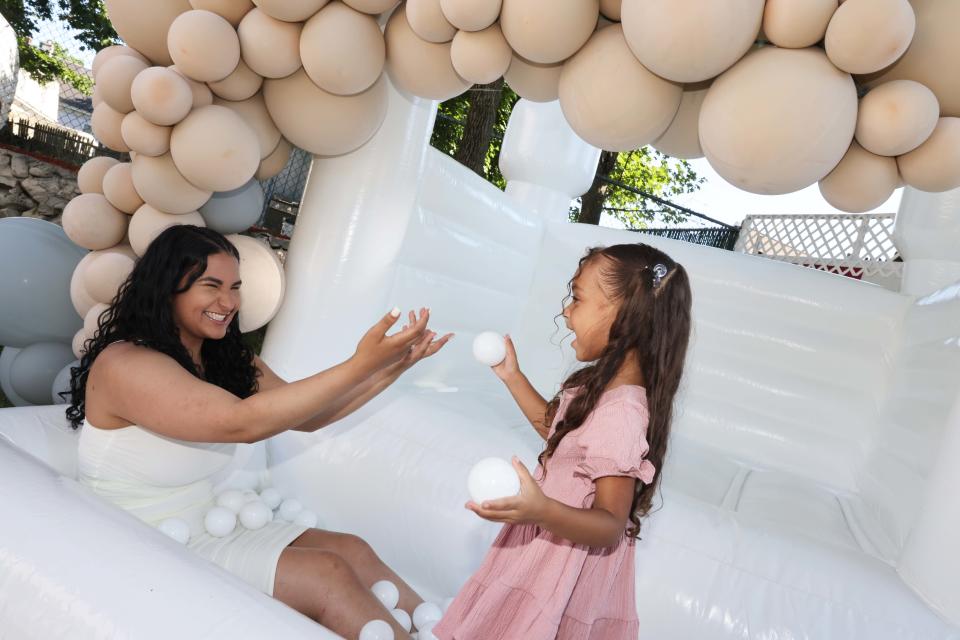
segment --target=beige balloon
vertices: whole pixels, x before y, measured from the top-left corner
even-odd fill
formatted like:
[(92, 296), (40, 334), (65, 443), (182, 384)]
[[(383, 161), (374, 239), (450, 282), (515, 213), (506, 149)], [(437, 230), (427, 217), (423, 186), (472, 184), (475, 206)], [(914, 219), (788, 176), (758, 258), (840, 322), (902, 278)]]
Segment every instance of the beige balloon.
[(131, 94), (131, 85), (138, 74), (148, 67), (146, 63), (135, 57), (127, 55), (117, 55), (103, 64), (97, 83), (100, 88), (100, 97), (113, 109), (122, 114), (128, 113), (134, 109)]
[(870, 153), (854, 141), (840, 163), (824, 178), (819, 182), (819, 189), (825, 200), (835, 208), (851, 213), (861, 213), (872, 210), (881, 205), (890, 197), (898, 186), (900, 179), (895, 158)]
[(187, 83), (191, 91), (192, 97), (192, 106), (194, 109), (212, 104), (213, 96), (211, 89), (205, 83), (194, 80), (183, 73), (179, 69), (175, 64), (168, 68), (182, 77)]
[(210, 199), (212, 190), (204, 190), (195, 186), (179, 173), (169, 153), (155, 157), (140, 155), (132, 160), (132, 178), (137, 191), (148, 205), (158, 210), (172, 214), (185, 214), (198, 209)]
[(299, 46), (302, 28), (302, 24), (284, 22), (271, 17), (258, 8), (247, 14), (238, 26), (238, 32), (243, 60), (254, 72), (265, 78), (283, 78), (292, 74), (301, 67)]
[(911, 80), (895, 80), (875, 87), (861, 99), (855, 136), (858, 142), (867, 150), (873, 153), (886, 156), (899, 156), (911, 151), (927, 140), (938, 123), (940, 108), (935, 95), (926, 86)]
[(123, 141), (121, 133), (121, 125), (124, 115), (111, 108), (106, 102), (102, 102), (94, 108), (90, 123), (91, 129), (95, 137), (103, 144), (114, 151), (123, 152), (129, 151), (129, 147)]
[(281, 137), (280, 131), (273, 121), (268, 111), (262, 94), (258, 92), (255, 96), (243, 101), (229, 101), (216, 98), (213, 104), (228, 108), (241, 117), (255, 134), (259, 145), (259, 160), (268, 156), (277, 146)]
[(622, 0), (600, 0), (600, 12), (603, 16), (612, 21), (621, 21), (621, 12)]
[(126, 162), (116, 164), (107, 171), (103, 179), (103, 194), (110, 204), (120, 211), (131, 215), (143, 204), (143, 200), (136, 191), (132, 180), (131, 163)]
[(233, 72), (221, 81), (208, 83), (210, 90), (218, 97), (228, 100), (238, 101), (248, 99), (257, 93), (262, 88), (263, 78), (251, 70), (247, 64), (241, 59)]
[(91, 71), (95, 79), (99, 71), (103, 64), (117, 56), (130, 56), (140, 60), (149, 65), (149, 60), (144, 56), (133, 48), (123, 45), (111, 45), (100, 50), (95, 56), (91, 64)]
[(94, 108), (103, 101), (99, 85), (95, 83), (91, 96), (91, 103)]
[(903, 180), (910, 186), (923, 191), (934, 192), (948, 191), (960, 187), (960, 118), (952, 117), (942, 117), (930, 137), (916, 149), (896, 159)]
[(305, 24), (300, 41), (300, 55), (305, 72), (316, 85), (328, 92), (340, 95), (351, 95), (366, 90), (377, 80), (384, 68), (386, 53), (385, 41), (376, 20), (370, 15), (359, 12), (340, 2), (335, 1), (328, 4)]
[(117, 159), (106, 156), (97, 156), (86, 161), (80, 168), (77, 175), (77, 183), (81, 194), (96, 193), (103, 194), (103, 179), (107, 171), (119, 162)]
[(258, 8), (265, 13), (275, 19), (288, 22), (303, 22), (307, 20), (327, 4), (328, 0), (253, 0)]
[(640, 62), (651, 71), (670, 80), (686, 83), (700, 82), (715, 77), (736, 63), (753, 45), (762, 22), (764, 6), (764, 0), (691, 0), (684, 2), (673, 0), (624, 0), (622, 7), (622, 25), (629, 46)]
[(559, 80), (559, 95), (560, 105), (569, 124), (580, 137), (592, 145), (611, 151), (623, 151), (636, 149), (650, 143), (666, 131), (678, 110), (683, 91), (681, 86), (654, 75), (635, 59), (626, 43), (621, 26), (616, 24), (595, 33), (587, 44), (572, 58), (565, 63)]
[(131, 92), (133, 105), (140, 116), (154, 125), (163, 126), (171, 126), (179, 122), (190, 112), (193, 102), (193, 97), (189, 83), (183, 76), (171, 69), (164, 67), (152, 67), (142, 71), (132, 83)]
[(440, 0), (406, 0), (406, 15), (411, 28), (419, 37), (430, 42), (439, 43), (451, 42), (457, 30), (444, 16), (440, 6)]
[(130, 244), (136, 255), (142, 257), (148, 248), (150, 243), (167, 228), (178, 225), (193, 225), (203, 227), (207, 226), (202, 217), (196, 210), (182, 214), (171, 214), (160, 211), (146, 203), (136, 212), (130, 220), (129, 236)]
[(345, 4), (358, 11), (372, 15), (376, 15), (384, 13), (392, 9), (398, 5), (401, 0), (344, 0)]
[[(462, 93), (470, 87), (471, 83), (458, 75), (453, 67), (450, 55), (450, 43), (439, 44), (427, 42), (415, 34), (406, 18), (405, 5), (401, 5), (391, 16), (384, 31), (387, 49), (387, 59), (386, 68), (395, 86), (402, 90), (414, 95), (435, 100), (446, 100)], [(296, 144), (296, 140), (290, 140)]]
[(237, 27), (244, 16), (255, 7), (254, 3), (250, 0), (188, 0), (194, 9), (206, 10), (217, 14), (224, 18), (235, 28)]
[(121, 124), (121, 134), (125, 142), (130, 148), (132, 153), (140, 153), (150, 156), (159, 156), (169, 151), (169, 140), (172, 129), (168, 126), (159, 126), (147, 120), (137, 111), (133, 111), (125, 116)]
[(849, 73), (867, 74), (881, 70), (896, 61), (909, 48), (916, 26), (916, 18), (912, 8), (907, 0), (847, 0), (833, 15), (826, 32), (824, 42), (827, 55), (835, 66)]
[(84, 275), (86, 267), (99, 254), (96, 252), (90, 252), (82, 258), (75, 268), (71, 277), (70, 288), (70, 295), (72, 304), (81, 320), (97, 301), (93, 299), (87, 291), (84, 281)]
[(83, 328), (81, 330), (88, 338), (93, 338), (99, 328), (101, 317), (109, 308), (108, 304), (98, 302), (88, 311), (84, 318)]
[(815, 45), (822, 40), (832, 16), (839, 6), (838, 0), (767, 0), (764, 10), (762, 28), (767, 40), (778, 46), (788, 48), (803, 48)]
[(100, 251), (93, 252), (94, 257), (84, 270), (83, 275), (83, 283), (88, 294), (96, 303), (111, 304), (121, 285), (133, 270), (137, 257), (130, 245), (121, 244), (114, 247)]
[(285, 138), (295, 145), (314, 154), (329, 156), (341, 155), (359, 148), (375, 134), (385, 118), (388, 98), (386, 81), (383, 76), (367, 90), (354, 96), (340, 96), (324, 91), (311, 82), (302, 69), (289, 77), (279, 80), (265, 80), (264, 95), (269, 112)]
[(506, 83), (522, 98), (535, 102), (549, 102), (555, 100), (559, 97), (559, 80), (564, 64), (560, 63), (545, 65), (528, 61), (514, 53), (510, 64), (504, 75)]
[(839, 163), (852, 141), (857, 115), (857, 92), (852, 78), (832, 65), (820, 49), (793, 49), (763, 47), (751, 53), (715, 81), (704, 99), (699, 120), (700, 142), (705, 155), (714, 169), (730, 183), (749, 192), (763, 194), (784, 194), (801, 189), (821, 180)]
[(85, 345), (92, 337), (86, 334), (86, 332), (81, 328), (75, 335), (72, 341), (72, 349), (74, 354), (77, 359), (81, 359), (86, 352)]
[(960, 22), (960, 2), (936, 0), (913, 0), (912, 4), (917, 20), (915, 35), (910, 46), (902, 57), (876, 78), (870, 79), (869, 85), (873, 86), (890, 80), (901, 79), (915, 80), (929, 87), (935, 94), (940, 104), (941, 116), (960, 117), (960, 75), (955, 70), (955, 61), (960, 60), (960, 40), (957, 36), (957, 26)]
[(172, 63), (167, 46), (166, 36), (169, 28), (175, 18), (183, 12), (191, 10), (191, 6), (187, 0), (120, 0), (104, 0), (110, 22), (123, 41), (150, 59), (154, 64), (167, 65)]
[(694, 159), (703, 157), (699, 139), (699, 117), (702, 104), (709, 88), (709, 83), (697, 83), (699, 84), (685, 86), (682, 98), (677, 113), (667, 130), (651, 144), (655, 148), (665, 154), (675, 158), (686, 159)]
[(511, 63), (513, 53), (497, 23), (481, 31), (458, 31), (451, 44), (451, 60), (454, 68), (458, 75), (467, 81), (478, 84), (488, 84), (503, 76)]
[(256, 330), (267, 324), (277, 313), (282, 303), (285, 291), (285, 278), (283, 266), (274, 251), (267, 245), (251, 237), (231, 234), (228, 239), (237, 249), (240, 255), (239, 265), (241, 278), (239, 319), (240, 331), (244, 333)]
[(280, 141), (275, 150), (268, 156), (262, 160), (255, 176), (257, 180), (262, 181), (267, 180), (279, 174), (286, 167), (293, 149), (292, 145), (284, 138), (281, 137)]
[(501, 10), (502, 0), (440, 0), (440, 5), (445, 17), (455, 28), (465, 31), (481, 31), (493, 25), (497, 20)]
[(178, 170), (189, 182), (204, 190), (221, 192), (236, 189), (248, 182), (257, 170), (261, 157), (260, 144), (256, 133), (235, 110), (219, 105), (209, 105), (195, 110), (173, 129), (171, 137), (171, 155)]
[(102, 194), (91, 193), (80, 195), (72, 199), (64, 209), (62, 217), (62, 226), (66, 234), (75, 244), (91, 250), (106, 249), (121, 242), (126, 231), (129, 218), (110, 204)]
[(240, 59), (240, 45), (236, 30), (226, 19), (215, 13), (203, 10), (192, 10), (182, 14), (175, 19), (170, 28), (167, 36), (168, 48), (172, 59), (180, 72), (192, 79), (201, 82), (213, 82), (222, 80), (232, 73)]
[(599, 0), (504, 0), (501, 8), (500, 23), (504, 35), (514, 51), (528, 60), (543, 64), (557, 63), (567, 59), (579, 50), (591, 36), (597, 24), (599, 13)]

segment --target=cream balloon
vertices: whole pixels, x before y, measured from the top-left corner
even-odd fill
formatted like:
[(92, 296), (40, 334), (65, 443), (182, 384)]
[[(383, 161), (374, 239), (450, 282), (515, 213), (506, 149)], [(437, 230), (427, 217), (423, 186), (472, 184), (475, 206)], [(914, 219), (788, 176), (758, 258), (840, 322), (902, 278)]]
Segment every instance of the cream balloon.
[(445, 17), (455, 28), (465, 31), (481, 31), (493, 25), (498, 20), (503, 0), (440, 0), (441, 9)]
[(803, 48), (815, 45), (822, 40), (832, 16), (839, 6), (838, 0), (766, 0), (763, 16), (763, 29), (766, 39), (778, 46), (788, 48)]
[(112, 45), (100, 50), (95, 56), (91, 64), (91, 71), (95, 79), (99, 71), (103, 64), (117, 56), (130, 56), (140, 60), (149, 65), (149, 60), (136, 50), (124, 45)]
[(936, 97), (931, 90), (918, 82), (907, 80), (895, 80), (875, 87), (861, 99), (855, 136), (858, 142), (867, 150), (873, 153), (886, 156), (899, 156), (915, 149), (929, 137), (938, 123), (940, 108)]
[(384, 13), (392, 9), (398, 5), (401, 0), (344, 0), (345, 4), (358, 11), (372, 15), (376, 15)]
[(117, 55), (103, 64), (97, 83), (100, 88), (100, 96), (111, 108), (120, 113), (125, 114), (133, 110), (134, 106), (131, 97), (131, 86), (136, 76), (149, 66), (137, 57), (126, 55)]
[(247, 99), (255, 95), (262, 88), (263, 78), (251, 70), (247, 64), (241, 59), (233, 72), (221, 81), (208, 83), (210, 90), (218, 97), (228, 100), (238, 101)]
[(119, 162), (117, 159), (105, 156), (97, 156), (86, 161), (79, 170), (77, 176), (77, 183), (81, 194), (96, 193), (103, 194), (103, 179), (107, 171)]
[(192, 10), (179, 15), (171, 25), (167, 35), (168, 48), (172, 59), (180, 72), (190, 78), (200, 82), (214, 82), (225, 79), (236, 68), (240, 58), (240, 45), (236, 30), (226, 19), (215, 13), (203, 10)]
[(168, 65), (172, 63), (167, 46), (166, 35), (171, 24), (178, 15), (192, 8), (187, 0), (151, 0), (147, 2), (140, 0), (104, 0), (110, 22), (123, 41), (147, 57), (155, 64)]
[(352, 95), (363, 91), (370, 87), (382, 73), (385, 64), (386, 50), (385, 42), (379, 26), (372, 16), (359, 12), (340, 2), (334, 1), (327, 5), (309, 20), (304, 26), (300, 41), (300, 55), (305, 72), (314, 83), (325, 91), (340, 95)]
[(942, 117), (930, 137), (916, 149), (896, 159), (902, 177), (906, 184), (922, 191), (935, 192), (942, 192), (960, 187), (960, 118), (952, 117)]
[(127, 278), (133, 269), (137, 258), (135, 253), (129, 245), (118, 245), (105, 250), (94, 252), (96, 256), (85, 268), (83, 274), (83, 281), (85, 289), (92, 299), (98, 303), (111, 304), (118, 291), (120, 286)]
[(857, 92), (852, 78), (832, 65), (820, 49), (791, 49), (764, 47), (753, 52), (714, 81), (703, 102), (699, 123), (701, 146), (712, 167), (727, 181), (749, 192), (763, 194), (781, 194), (799, 190), (822, 179), (839, 163), (852, 141), (857, 115)]
[(206, 227), (205, 223), (201, 215), (195, 211), (184, 214), (172, 214), (164, 213), (145, 203), (130, 219), (129, 237), (132, 249), (139, 256), (143, 256), (151, 242), (164, 230), (174, 225), (192, 225)]
[(559, 97), (559, 80), (563, 67), (563, 63), (545, 65), (528, 61), (514, 53), (510, 64), (504, 75), (507, 84), (522, 98), (535, 102), (549, 102), (555, 100)]
[(621, 21), (622, 0), (600, 0), (600, 12), (602, 16), (612, 21)]
[(269, 16), (278, 20), (289, 22), (303, 22), (307, 20), (327, 4), (328, 0), (253, 0), (258, 8)]
[(132, 152), (139, 153), (150, 156), (158, 156), (168, 152), (171, 131), (171, 127), (157, 125), (147, 120), (138, 111), (133, 111), (125, 116), (121, 124), (121, 134), (125, 143), (129, 146)]
[(285, 279), (283, 267), (274, 251), (267, 245), (249, 236), (231, 235), (227, 237), (240, 253), (240, 277), (243, 283), (240, 292), (241, 300), (239, 314), (240, 331), (244, 333), (255, 330), (263, 326), (275, 316), (283, 299), (285, 288)]
[(405, 7), (408, 21), (412, 30), (423, 40), (436, 43), (444, 43), (452, 40), (457, 30), (445, 17), (440, 7), (440, 0), (407, 0)]
[(683, 94), (677, 113), (667, 130), (651, 144), (664, 154), (681, 159), (694, 159), (703, 157), (699, 139), (699, 117), (702, 104), (709, 88), (708, 82), (685, 86)]
[(70, 295), (72, 304), (80, 319), (84, 318), (87, 313), (97, 302), (90, 295), (87, 291), (84, 280), (85, 269), (99, 253), (91, 252), (82, 258), (75, 268), (71, 277), (70, 288)]
[(459, 31), (453, 39), (451, 46), (451, 60), (456, 73), (464, 79), (477, 84), (488, 84), (502, 77), (511, 64), (513, 53), (497, 23), (481, 31)]
[(611, 151), (623, 151), (636, 149), (650, 143), (665, 132), (676, 114), (683, 94), (681, 86), (654, 75), (635, 59), (626, 43), (621, 25), (615, 24), (595, 33), (589, 42), (572, 58), (564, 64), (559, 83), (559, 101), (565, 117), (575, 132), (590, 144)]
[(837, 209), (851, 213), (861, 213), (872, 210), (884, 203), (899, 185), (900, 180), (896, 160), (890, 157), (873, 154), (854, 141), (848, 151), (838, 165), (825, 177), (819, 183), (819, 189), (825, 200)]
[(138, 114), (149, 122), (159, 126), (172, 126), (186, 117), (193, 105), (193, 96), (189, 83), (182, 75), (171, 69), (164, 67), (152, 67), (142, 71), (134, 80), (131, 87), (132, 102)]
[(266, 78), (284, 78), (296, 72), (301, 66), (299, 46), (302, 28), (302, 24), (285, 22), (273, 18), (258, 8), (248, 13), (241, 22), (238, 28), (238, 32), (243, 60), (255, 73)]
[(203, 190), (214, 191), (230, 191), (243, 185), (253, 176), (259, 165), (261, 154), (257, 134), (234, 110), (218, 105), (209, 105), (194, 110), (180, 123), (174, 127), (171, 137), (171, 155), (178, 171), (192, 184)]
[(191, 6), (195, 9), (210, 11), (219, 15), (224, 18), (235, 28), (237, 27), (244, 16), (255, 7), (254, 3), (250, 0), (189, 0)]
[(545, 64), (561, 62), (574, 54), (587, 42), (594, 30), (599, 16), (599, 0), (504, 0), (501, 8), (500, 23), (504, 35), (516, 53), (530, 61)]
[(192, 106), (194, 109), (212, 104), (213, 99), (213, 95), (211, 90), (205, 83), (194, 80), (183, 73), (179, 69), (175, 64), (168, 68), (182, 77), (187, 83), (191, 91), (192, 97)]
[(733, 65), (751, 49), (761, 25), (764, 7), (764, 0), (693, 0), (682, 2), (671, 0), (624, 0), (622, 7), (622, 23), (625, 36), (630, 48), (642, 64), (656, 74), (673, 81), (687, 83), (699, 82), (715, 77)]
[(214, 104), (230, 109), (242, 119), (256, 135), (260, 149), (258, 161), (270, 155), (277, 146), (281, 137), (281, 133), (273, 121), (268, 111), (262, 94), (258, 93), (244, 101), (229, 101), (217, 98), (214, 99)]
[(94, 108), (90, 123), (91, 129), (95, 137), (106, 146), (114, 151), (123, 152), (129, 151), (129, 148), (123, 140), (121, 133), (121, 126), (124, 115), (110, 107), (106, 102), (102, 102)]
[(279, 80), (266, 80), (263, 93), (268, 110), (285, 138), (295, 145), (314, 154), (332, 156), (344, 154), (354, 150), (369, 140), (385, 119), (388, 99), (386, 81), (383, 76), (367, 90), (354, 96), (340, 96), (324, 91), (311, 82), (302, 69), (289, 77)]
[(91, 96), (91, 103), (94, 108), (99, 104), (103, 102), (99, 85), (95, 84)]
[(437, 100), (446, 100), (466, 91), (472, 84), (458, 75), (453, 67), (450, 55), (450, 43), (440, 44), (427, 42), (414, 33), (406, 17), (405, 5), (401, 5), (391, 16), (385, 29), (387, 52), (386, 68), (395, 86), (402, 90), (417, 96)]
[(100, 323), (103, 315), (109, 308), (108, 304), (98, 302), (92, 307), (85, 316), (82, 331), (88, 336), (93, 338), (99, 329)]
[(148, 205), (158, 210), (172, 214), (184, 214), (196, 211), (212, 196), (212, 190), (205, 190), (191, 184), (177, 169), (169, 153), (155, 157), (139, 155), (132, 160), (132, 178), (137, 191)]
[(102, 194), (90, 193), (80, 195), (72, 199), (64, 209), (61, 222), (64, 230), (69, 238), (76, 244), (87, 249), (96, 250), (109, 248), (122, 241), (126, 232), (129, 218), (110, 204)]
[(277, 175), (286, 167), (293, 149), (292, 145), (288, 142), (285, 138), (281, 137), (276, 149), (268, 156), (262, 160), (258, 169), (254, 177), (260, 181), (267, 180)]
[(143, 203), (143, 199), (138, 195), (132, 180), (131, 163), (127, 162), (114, 165), (105, 174), (103, 180), (103, 194), (110, 204), (122, 212), (132, 215)]
[(73, 353), (77, 359), (81, 359), (86, 352), (86, 345), (88, 341), (92, 339), (93, 336), (89, 336), (81, 327), (74, 336), (71, 346)]
[(843, 71), (856, 74), (867, 74), (881, 70), (896, 61), (910, 46), (916, 26), (916, 18), (913, 10), (907, 0), (848, 0), (833, 14), (824, 38), (825, 50), (831, 62)]

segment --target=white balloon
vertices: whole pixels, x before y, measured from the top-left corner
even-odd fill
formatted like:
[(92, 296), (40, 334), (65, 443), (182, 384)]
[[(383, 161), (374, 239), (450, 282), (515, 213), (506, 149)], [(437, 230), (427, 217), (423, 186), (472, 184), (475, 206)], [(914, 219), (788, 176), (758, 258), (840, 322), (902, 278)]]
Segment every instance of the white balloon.
[(401, 609), (392, 609), (391, 613), (397, 622), (404, 630), (408, 632), (411, 630), (412, 620), (410, 615), (405, 611)]
[(496, 332), (488, 331), (479, 334), (475, 337), (472, 347), (474, 357), (481, 363), (491, 367), (500, 364), (504, 359), (506, 355), (505, 338)]
[[(80, 365), (80, 360), (75, 360), (68, 364), (58, 373), (53, 382), (51, 391), (54, 404), (69, 404), (71, 400), (70, 395), (70, 385), (72, 373), (71, 369)], [(65, 398), (60, 396), (60, 392), (67, 394)]]
[(375, 583), (370, 589), (387, 609), (393, 609), (397, 606), (399, 599), (399, 591), (396, 585), (390, 581), (386, 580), (382, 580)]
[(520, 489), (519, 477), (511, 464), (504, 459), (492, 457), (481, 460), (471, 468), (468, 477), (468, 490), (472, 500), (478, 504), (488, 500), (517, 495)]
[(311, 528), (315, 528), (318, 523), (318, 517), (314, 512), (304, 509), (299, 512), (295, 517), (293, 521), (294, 524)]
[(251, 530), (256, 530), (261, 528), (273, 519), (273, 514), (271, 509), (265, 504), (258, 499), (243, 504), (239, 512), (239, 520), (244, 527)]
[(363, 626), (359, 635), (359, 640), (394, 640), (395, 636), (392, 627), (386, 621), (380, 620), (371, 620)]
[(190, 538), (190, 532), (189, 525), (183, 520), (179, 518), (167, 518), (159, 523), (157, 528), (163, 533), (172, 539), (182, 544), (187, 544)]
[(441, 608), (437, 604), (430, 602), (422, 602), (414, 611), (412, 619), (415, 626), (423, 637), (423, 633), (429, 630), (430, 627), (441, 619), (443, 615)]
[(216, 505), (228, 509), (234, 513), (238, 513), (247, 501), (241, 490), (232, 489), (223, 492), (216, 497)]
[(207, 513), (204, 520), (204, 524), (207, 531), (211, 536), (218, 537), (225, 537), (234, 531), (237, 523), (237, 518), (235, 513), (229, 509), (221, 506), (217, 506), (210, 509)]
[(276, 509), (280, 505), (283, 500), (282, 496), (279, 491), (271, 487), (262, 490), (259, 495), (262, 502), (272, 509)]
[(289, 522), (293, 522), (297, 515), (303, 510), (303, 506), (301, 502), (295, 499), (286, 499), (281, 503), (277, 514), (284, 520)]

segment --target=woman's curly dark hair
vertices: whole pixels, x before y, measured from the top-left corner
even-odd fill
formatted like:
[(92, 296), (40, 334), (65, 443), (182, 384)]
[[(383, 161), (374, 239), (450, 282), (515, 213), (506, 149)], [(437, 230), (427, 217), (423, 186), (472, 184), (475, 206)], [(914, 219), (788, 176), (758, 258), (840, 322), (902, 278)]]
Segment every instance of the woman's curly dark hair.
[(96, 358), (109, 345), (118, 341), (129, 341), (151, 348), (174, 359), (189, 372), (242, 398), (248, 397), (256, 391), (259, 372), (255, 366), (253, 352), (241, 339), (238, 315), (234, 316), (223, 339), (204, 341), (201, 350), (202, 376), (179, 338), (173, 314), (173, 297), (188, 290), (206, 270), (208, 256), (220, 253), (227, 254), (239, 260), (238, 250), (221, 234), (210, 229), (189, 225), (177, 225), (164, 230), (149, 246), (119, 290), (108, 309), (101, 313), (94, 336), (84, 344), (85, 352), (78, 367), (71, 369), (70, 404), (65, 414), (75, 430), (80, 427), (85, 415), (85, 393), (88, 374)]

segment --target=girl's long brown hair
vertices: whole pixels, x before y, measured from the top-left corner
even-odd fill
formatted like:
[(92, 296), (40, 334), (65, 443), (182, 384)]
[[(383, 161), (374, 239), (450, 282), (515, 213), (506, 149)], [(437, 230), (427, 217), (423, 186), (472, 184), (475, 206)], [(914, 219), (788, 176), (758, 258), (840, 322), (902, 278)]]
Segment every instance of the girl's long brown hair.
[[(648, 449), (647, 458), (657, 470), (650, 485), (637, 481), (630, 513), (631, 526), (627, 530), (628, 536), (637, 537), (641, 528), (640, 520), (650, 512), (660, 478), (668, 444), (673, 414), (673, 403), (682, 375), (691, 329), (691, 291), (686, 270), (659, 249), (640, 243), (589, 249), (579, 263), (574, 279), (589, 262), (604, 259), (600, 272), (601, 282), (608, 295), (620, 303), (616, 317), (611, 326), (606, 348), (596, 361), (570, 375), (562, 385), (562, 391), (574, 387), (583, 387), (572, 401), (540, 456), (540, 461), (543, 466), (567, 434), (580, 427), (595, 408), (602, 394), (628, 357), (636, 357), (644, 379), (650, 416), (647, 434)], [(547, 405), (545, 424), (552, 424), (561, 399), (559, 392)], [(666, 268), (666, 273), (658, 277), (658, 264)], [(567, 291), (572, 291), (572, 278)]]

